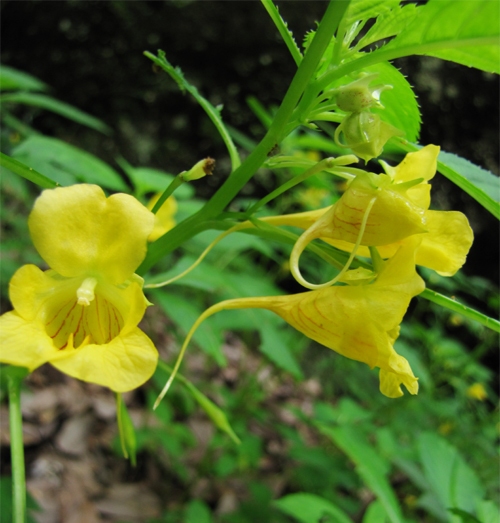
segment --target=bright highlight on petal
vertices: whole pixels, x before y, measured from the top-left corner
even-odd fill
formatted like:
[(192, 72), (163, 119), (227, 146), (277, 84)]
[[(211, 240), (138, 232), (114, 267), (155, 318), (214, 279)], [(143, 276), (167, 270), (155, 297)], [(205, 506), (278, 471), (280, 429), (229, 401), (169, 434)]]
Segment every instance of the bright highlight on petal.
[(14, 275), (10, 284), (10, 298), (15, 310), (0, 317), (0, 361), (33, 370), (47, 361), (71, 376), (108, 387), (119, 392), (130, 390), (144, 383), (155, 370), (158, 354), (152, 342), (137, 326), (149, 304), (142, 291), (142, 279), (133, 273), (145, 256), (148, 236), (153, 228), (154, 215), (131, 196), (119, 194), (106, 198), (100, 187), (89, 185), (78, 185), (44, 191), (36, 202), (29, 219), (30, 228), (36, 247), (44, 258), (55, 270), (42, 271), (33, 265), (24, 265)]

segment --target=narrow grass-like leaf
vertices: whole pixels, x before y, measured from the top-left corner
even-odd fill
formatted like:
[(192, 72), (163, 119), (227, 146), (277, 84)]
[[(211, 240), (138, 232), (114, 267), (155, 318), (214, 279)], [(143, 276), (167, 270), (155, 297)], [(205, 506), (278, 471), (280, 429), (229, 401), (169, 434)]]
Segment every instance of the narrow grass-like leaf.
[(424, 54), (456, 62), (471, 67), (475, 67), (490, 72), (500, 73), (500, 48), (499, 44), (500, 30), (500, 21), (498, 1), (484, 0), (431, 0), (419, 9), (418, 15), (410, 25), (392, 41), (381, 49), (382, 53), (394, 52), (393, 58), (415, 54)]
[(202, 96), (200, 94), (197, 89), (186, 80), (180, 68), (172, 66), (167, 60), (163, 51), (158, 50), (158, 57), (145, 50), (144, 55), (147, 57), (171, 76), (176, 82), (182, 91), (186, 90), (191, 94), (205, 111), (217, 129), (227, 148), (231, 159), (232, 171), (238, 168), (241, 163), (239, 155), (230, 135), (223, 122), (220, 114), (220, 110), (216, 108)]
[(8, 169), (12, 172), (38, 185), (43, 188), (56, 188), (59, 184), (28, 166), (21, 162), (2, 153), (0, 153), (0, 166)]
[(48, 110), (78, 123), (106, 134), (110, 134), (112, 131), (104, 122), (68, 104), (44, 94), (21, 92), (3, 94), (0, 98), (0, 103), (17, 103), (37, 107)]
[[(201, 406), (206, 413), (218, 428), (227, 434), (236, 444), (240, 444), (241, 442), (231, 426), (224, 411), (220, 408), (194, 386), (192, 383), (179, 373), (177, 373), (176, 378), (179, 382), (183, 384), (193, 397), (197, 403)], [(161, 360), (159, 360), (158, 365), (161, 368), (171, 375), (173, 369)]]
[(273, 505), (282, 512), (292, 517), (301, 523), (317, 523), (321, 521), (335, 521), (335, 523), (353, 523), (347, 514), (331, 502), (319, 496), (308, 493), (295, 493), (283, 497), (273, 502)]
[(134, 427), (121, 393), (116, 393), (117, 417), (117, 421), (121, 446), (123, 454), (126, 459), (130, 459), (132, 466), (136, 467), (136, 458), (137, 442)]
[(292, 33), (288, 28), (288, 24), (284, 21), (279, 13), (278, 9), (275, 5), (272, 0), (260, 0), (270, 16), (289, 50), (297, 66), (300, 65), (302, 58), (302, 54), (295, 41)]
[(386, 477), (387, 471), (387, 467), (375, 450), (366, 443), (354, 428), (349, 426), (331, 427), (318, 424), (319, 430), (326, 436), (333, 440), (338, 447), (356, 464), (356, 471), (363, 480), (368, 488), (373, 491), (383, 506), (388, 518), (391, 523), (402, 523), (404, 522), (396, 495), (389, 482)]
[(45, 91), (49, 89), (48, 85), (41, 81), (35, 77), (24, 72), (8, 66), (0, 64), (0, 90), (15, 90), (38, 91)]
[(17, 159), (45, 173), (62, 185), (69, 185), (79, 182), (94, 183), (109, 189), (128, 192), (128, 188), (118, 173), (103, 161), (89, 153), (57, 139), (43, 136), (31, 136), (12, 151), (12, 155)]
[(500, 333), (500, 322), (458, 302), (432, 290), (427, 288), (419, 296), (435, 303), (441, 306), (458, 313), (487, 327), (490, 329)]

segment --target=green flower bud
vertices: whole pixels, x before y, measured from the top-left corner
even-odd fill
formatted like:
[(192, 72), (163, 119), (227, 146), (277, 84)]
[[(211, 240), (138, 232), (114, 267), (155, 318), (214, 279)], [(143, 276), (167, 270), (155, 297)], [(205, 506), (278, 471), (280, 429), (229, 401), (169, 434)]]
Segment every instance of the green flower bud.
[(371, 107), (382, 107), (380, 100), (380, 96), (381, 92), (388, 89), (392, 89), (392, 85), (378, 85), (370, 88), (369, 85), (374, 78), (378, 76), (378, 73), (373, 73), (365, 76), (346, 85), (336, 89), (336, 104), (342, 111), (349, 112), (357, 112), (368, 109)]
[[(400, 130), (381, 120), (380, 116), (366, 111), (355, 112), (347, 116), (337, 128), (335, 134), (335, 140), (338, 145), (349, 148), (358, 156), (366, 162), (373, 158), (378, 157), (382, 152), (385, 144), (392, 136), (400, 136), (403, 134)], [(340, 132), (344, 134), (345, 144), (339, 141)]]
[(199, 179), (204, 177), (207, 175), (212, 175), (215, 167), (215, 159), (208, 157), (198, 162), (188, 171), (182, 172), (182, 177), (184, 181), (191, 181)]

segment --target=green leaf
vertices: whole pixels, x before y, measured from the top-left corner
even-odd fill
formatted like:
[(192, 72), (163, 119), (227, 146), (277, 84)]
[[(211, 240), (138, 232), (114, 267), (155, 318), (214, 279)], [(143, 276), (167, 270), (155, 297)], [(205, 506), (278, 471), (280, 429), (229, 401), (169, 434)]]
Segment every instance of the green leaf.
[(184, 519), (185, 523), (212, 523), (213, 519), (212, 520), (211, 512), (208, 506), (203, 502), (197, 499), (193, 499), (188, 505), (186, 509)]
[(438, 158), (438, 170), (477, 201), (497, 218), (500, 220), (500, 179), (492, 173), (454, 154), (441, 151)]
[(46, 95), (33, 93), (18, 92), (16, 93), (5, 94), (0, 97), (0, 103), (16, 103), (43, 108), (86, 126), (106, 134), (111, 134), (111, 129), (100, 120), (68, 104)]
[(349, 426), (336, 427), (334, 428), (318, 424), (319, 431), (334, 441), (339, 448), (356, 464), (356, 470), (365, 483), (368, 488), (373, 491), (383, 506), (386, 514), (391, 523), (403, 523), (403, 519), (396, 495), (387, 479), (388, 465), (381, 458), (375, 449), (370, 446), (364, 441), (355, 427)]
[(482, 500), (477, 505), (477, 514), (479, 518), (482, 523), (499, 523), (499, 518), (500, 510), (498, 506), (494, 502), (490, 501)]
[(460, 517), (461, 523), (483, 523), (474, 516), (468, 512), (464, 511), (460, 509), (453, 508), (449, 508), (448, 511)]
[(401, 32), (418, 13), (416, 4), (408, 4), (404, 6), (397, 6), (393, 9), (378, 16), (376, 21), (372, 27), (367, 32), (357, 43), (355, 49), (359, 50), (377, 41), (394, 36)]
[(214, 403), (197, 389), (192, 383), (184, 379), (183, 383), (197, 402), (203, 409), (217, 427), (228, 435), (237, 444), (242, 443), (230, 425), (226, 415), (222, 409), (221, 409)]
[(236, 170), (241, 163), (237, 150), (228, 131), (225, 127), (220, 114), (220, 109), (215, 107), (202, 96), (199, 93), (197, 89), (186, 80), (180, 68), (172, 66), (167, 60), (163, 51), (158, 50), (158, 57), (147, 51), (143, 54), (169, 74), (176, 82), (182, 91), (188, 91), (196, 100), (205, 111), (213, 123), (227, 147), (231, 159), (232, 171)]
[(38, 185), (43, 188), (56, 188), (59, 184), (21, 162), (2, 153), (0, 153), (0, 166)]
[[(158, 303), (164, 311), (181, 329), (186, 334), (200, 314), (203, 312), (202, 308), (193, 303), (193, 301), (180, 295), (170, 291), (168, 294), (162, 291), (152, 291), (152, 300)], [(226, 366), (226, 359), (222, 350), (222, 336), (220, 331), (213, 322), (208, 319), (200, 325), (192, 337), (202, 350), (214, 358), (217, 363), (221, 366)]]
[(433, 433), (421, 433), (418, 438), (418, 448), (425, 475), (432, 487), (432, 493), (439, 501), (444, 510), (451, 507), (474, 513), (475, 505), (484, 497), (484, 491), (475, 473), (466, 463), (455, 448), (444, 439)]
[(260, 351), (278, 366), (283, 369), (289, 372), (298, 379), (303, 379), (303, 374), (295, 358), (291, 352), (287, 343), (288, 331), (277, 327), (268, 321), (261, 321), (258, 325), (261, 337)]
[[(155, 192), (153, 193), (163, 192), (175, 178), (175, 176), (164, 171), (157, 169), (145, 167), (133, 167), (122, 158), (118, 158), (117, 162), (127, 175), (131, 181), (135, 189), (136, 196), (140, 197), (147, 193)], [(185, 183), (175, 190), (175, 198), (186, 199), (193, 197), (195, 190), (190, 184)]]
[(273, 2), (272, 0), (260, 0), (270, 16), (289, 50), (297, 66), (299, 65), (302, 60), (302, 54), (295, 41), (292, 32), (288, 29), (288, 25), (282, 18), (279, 13), (278, 8)]
[(12, 151), (12, 155), (17, 159), (41, 171), (61, 185), (65, 186), (74, 184), (78, 182), (94, 183), (109, 189), (128, 192), (127, 187), (118, 173), (100, 159), (78, 148), (57, 139), (41, 136), (31, 136)]
[(500, 73), (500, 48), (498, 44), (500, 35), (500, 18), (498, 10), (498, 1), (482, 0), (431, 0), (426, 4), (418, 9), (418, 15), (410, 25), (401, 33), (389, 43), (378, 51), (384, 54), (392, 53), (391, 59), (403, 56), (418, 54), (433, 56), (490, 72)]
[(381, 502), (378, 499), (370, 503), (365, 513), (363, 518), (362, 523), (387, 523), (387, 519), (385, 510)]
[(0, 90), (16, 90), (39, 91), (43, 91), (48, 90), (49, 87), (45, 83), (30, 75), (29, 74), (11, 67), (0, 64)]
[(345, 512), (329, 501), (317, 495), (306, 493), (295, 493), (283, 497), (273, 502), (273, 506), (277, 508), (282, 512), (292, 517), (302, 523), (317, 523), (320, 521), (328, 522), (332, 520), (336, 523), (352, 523), (352, 521)]
[(349, 25), (359, 20), (363, 21), (380, 16), (398, 6), (401, 0), (379, 0), (375, 2), (372, 0), (352, 0), (345, 15), (345, 21), (347, 25)]
[(417, 142), (420, 131), (421, 117), (417, 100), (414, 91), (405, 77), (398, 69), (388, 62), (383, 62), (371, 67), (366, 68), (366, 72), (376, 72), (380, 75), (374, 80), (374, 84), (382, 84), (391, 85), (393, 89), (384, 91), (381, 96), (381, 101), (384, 105), (384, 109), (372, 109), (372, 112), (378, 113), (383, 120), (388, 123), (403, 131), (410, 142)]
[(136, 455), (137, 445), (135, 431), (134, 427), (121, 393), (116, 393), (117, 415), (117, 421), (119, 432), (121, 446), (123, 454), (126, 459), (130, 459), (132, 466), (136, 467)]

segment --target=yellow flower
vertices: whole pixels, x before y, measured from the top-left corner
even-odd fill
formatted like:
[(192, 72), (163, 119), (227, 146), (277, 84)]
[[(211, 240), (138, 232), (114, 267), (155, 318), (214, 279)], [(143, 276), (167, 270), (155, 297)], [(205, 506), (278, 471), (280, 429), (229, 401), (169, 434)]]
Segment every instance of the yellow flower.
[(467, 396), (473, 399), (480, 401), (484, 401), (487, 397), (487, 393), (483, 384), (481, 383), (474, 383), (474, 384), (468, 387), (466, 392)]
[[(177, 200), (171, 195), (162, 205), (155, 215), (155, 222), (153, 230), (148, 237), (148, 241), (152, 242), (156, 240), (174, 227), (176, 223), (174, 217), (177, 210)], [(147, 205), (147, 209), (152, 210), (154, 206), (161, 196), (162, 193), (158, 193), (150, 199)]]
[(340, 199), (331, 207), (303, 213), (263, 219), (276, 225), (290, 225), (307, 229), (298, 243), (302, 251), (314, 238), (320, 238), (340, 249), (350, 252), (357, 240), (365, 211), (371, 199), (376, 198), (368, 217), (358, 254), (369, 257), (368, 246), (376, 246), (382, 258), (391, 258), (408, 236), (419, 235), (422, 240), (416, 254), (416, 264), (431, 268), (443, 276), (451, 276), (464, 264), (473, 240), (473, 234), (465, 215), (455, 211), (429, 211), (431, 186), (426, 182), (434, 176), (439, 148), (430, 144), (414, 153), (409, 153), (399, 165), (393, 168), (385, 164), (386, 174), (376, 175), (371, 173), (354, 179)]
[(27, 367), (30, 371), (47, 362), (73, 377), (108, 387), (117, 392), (132, 390), (146, 381), (155, 370), (158, 354), (152, 342), (137, 326), (148, 304), (142, 290), (142, 279), (133, 273), (146, 255), (147, 238), (154, 226), (154, 215), (130, 195), (116, 194), (107, 198), (99, 186), (84, 184), (44, 191), (36, 201), (28, 221), (32, 240), (39, 253), (52, 269), (44, 272), (33, 265), (25, 265), (15, 273), (10, 283), (10, 298), (15, 310), (0, 317), (0, 362)]
[(415, 239), (400, 248), (392, 258), (385, 262), (378, 275), (371, 273), (372, 284), (365, 273), (361, 274), (363, 279), (359, 280), (359, 269), (348, 271), (344, 278), (345, 286), (334, 286), (293, 295), (243, 298), (224, 301), (209, 308), (199, 317), (186, 338), (174, 371), (157, 402), (163, 397), (173, 378), (192, 335), (202, 321), (216, 312), (233, 309), (260, 308), (269, 310), (282, 317), (285, 321), (308, 337), (346, 357), (380, 368), (380, 391), (391, 399), (403, 395), (401, 384), (405, 386), (411, 394), (418, 394), (418, 383), (407, 360), (396, 352), (393, 346), (399, 334), (399, 327), (411, 299), (425, 289), (424, 283), (415, 270), (414, 253), (419, 240)]

